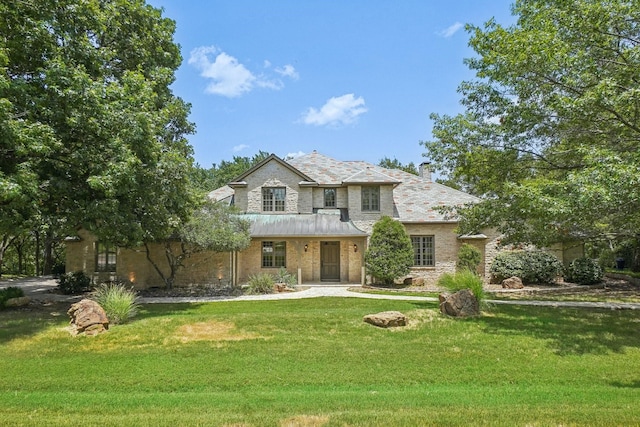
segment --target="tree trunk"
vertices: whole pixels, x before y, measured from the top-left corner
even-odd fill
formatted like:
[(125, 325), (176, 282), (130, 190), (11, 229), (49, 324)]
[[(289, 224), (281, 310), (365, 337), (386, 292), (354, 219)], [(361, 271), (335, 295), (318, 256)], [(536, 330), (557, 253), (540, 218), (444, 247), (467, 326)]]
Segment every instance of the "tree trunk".
[(43, 275), (48, 275), (52, 274), (53, 264), (53, 247), (54, 241), (51, 233), (47, 233), (45, 238), (44, 251)]
[(3, 269), (3, 263), (4, 255), (6, 251), (13, 241), (15, 240), (16, 236), (11, 237), (9, 234), (3, 236), (1, 241), (0, 242), (0, 277), (2, 277)]

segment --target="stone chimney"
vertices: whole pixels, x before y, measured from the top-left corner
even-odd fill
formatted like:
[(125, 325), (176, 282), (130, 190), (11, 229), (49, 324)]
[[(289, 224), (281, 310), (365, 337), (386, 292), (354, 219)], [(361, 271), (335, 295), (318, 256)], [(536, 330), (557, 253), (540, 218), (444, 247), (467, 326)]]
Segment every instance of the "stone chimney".
[(419, 165), (419, 176), (427, 180), (427, 181), (431, 181), (431, 170), (430, 163), (428, 162), (424, 162)]

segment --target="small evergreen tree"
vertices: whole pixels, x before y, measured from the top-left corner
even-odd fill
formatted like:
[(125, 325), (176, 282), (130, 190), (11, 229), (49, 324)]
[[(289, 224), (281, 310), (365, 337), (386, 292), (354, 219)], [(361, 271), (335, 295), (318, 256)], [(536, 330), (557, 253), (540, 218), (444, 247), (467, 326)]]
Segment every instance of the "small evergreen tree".
[(465, 242), (461, 246), (458, 252), (458, 258), (457, 262), (456, 267), (458, 271), (462, 271), (467, 270), (477, 274), (478, 265), (479, 266), (482, 260), (482, 254), (480, 250), (474, 246)]
[(414, 253), (411, 241), (403, 225), (387, 216), (383, 216), (380, 220), (375, 223), (373, 229), (368, 248), (365, 254), (365, 265), (368, 271), (372, 276), (386, 284), (393, 284), (394, 280), (408, 273), (414, 261)]

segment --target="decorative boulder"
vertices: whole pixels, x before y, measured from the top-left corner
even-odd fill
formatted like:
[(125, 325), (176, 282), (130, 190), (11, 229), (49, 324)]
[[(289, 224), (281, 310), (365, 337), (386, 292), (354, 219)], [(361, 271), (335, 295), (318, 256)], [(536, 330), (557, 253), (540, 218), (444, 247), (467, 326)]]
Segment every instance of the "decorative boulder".
[(473, 292), (469, 289), (464, 289), (452, 294), (439, 294), (440, 306), (440, 311), (444, 314), (455, 317), (465, 317), (478, 316), (480, 313), (479, 303)]
[(403, 314), (397, 311), (388, 311), (375, 314), (371, 314), (364, 316), (363, 320), (367, 323), (371, 324), (375, 326), (387, 328), (389, 327), (406, 326), (407, 324), (407, 317)]
[(67, 313), (71, 318), (71, 334), (76, 335), (83, 333), (86, 335), (96, 335), (107, 330), (109, 325), (109, 321), (103, 308), (95, 301), (87, 299), (84, 299), (71, 306)]
[(522, 281), (519, 277), (515, 276), (502, 280), (502, 288), (507, 289), (523, 289), (524, 285)]
[(7, 307), (20, 307), (28, 305), (31, 301), (31, 298), (27, 296), (22, 296), (24, 297), (9, 298), (11, 299), (6, 300), (5, 305)]

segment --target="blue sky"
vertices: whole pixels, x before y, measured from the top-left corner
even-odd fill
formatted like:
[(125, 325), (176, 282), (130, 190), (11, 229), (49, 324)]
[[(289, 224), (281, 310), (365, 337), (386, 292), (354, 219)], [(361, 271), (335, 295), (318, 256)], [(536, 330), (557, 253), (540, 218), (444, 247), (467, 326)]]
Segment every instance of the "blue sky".
[(340, 160), (364, 160), (375, 164), (384, 157), (395, 158), (404, 163), (425, 161), (424, 148), (418, 142), (431, 139), (430, 113), (454, 114), (462, 111), (456, 90), (460, 83), (474, 76), (463, 63), (464, 58), (473, 56), (463, 24), (482, 25), (492, 17), (506, 26), (516, 20), (510, 14), (512, 0), (405, 0), (401, 1), (381, 0), (148, 0), (148, 4), (165, 9), (163, 15), (177, 21), (175, 40), (181, 47), (183, 63), (177, 72), (174, 93), (193, 105), (190, 118), (197, 125), (197, 133), (189, 137), (198, 163), (204, 167), (238, 156), (252, 156), (260, 150), (281, 156), (317, 151)]

